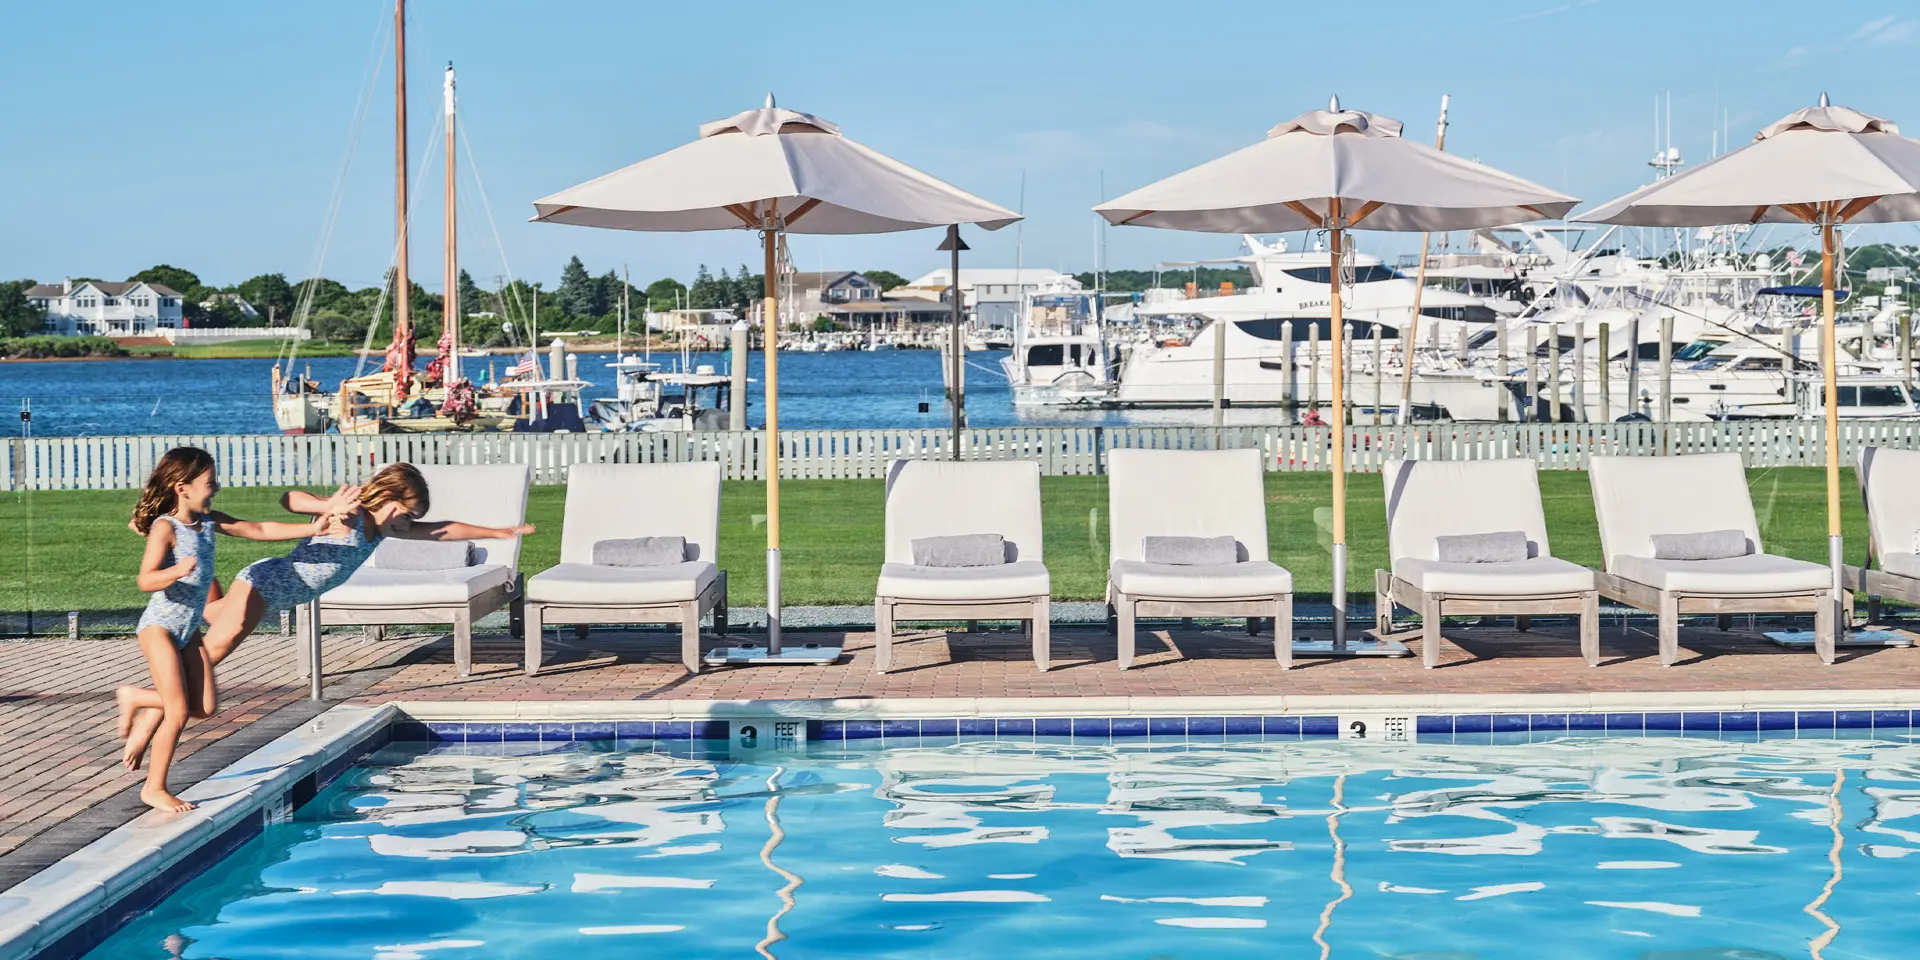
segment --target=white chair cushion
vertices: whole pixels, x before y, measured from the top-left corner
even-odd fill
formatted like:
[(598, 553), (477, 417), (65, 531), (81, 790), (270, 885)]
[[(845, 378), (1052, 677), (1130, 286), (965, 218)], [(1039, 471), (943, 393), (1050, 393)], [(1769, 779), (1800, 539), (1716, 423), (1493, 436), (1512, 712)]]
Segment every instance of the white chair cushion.
[(1627, 580), (1668, 591), (1724, 595), (1763, 595), (1821, 589), (1830, 586), (1830, 572), (1824, 565), (1768, 554), (1751, 554), (1746, 556), (1712, 560), (1661, 560), (1637, 556), (1614, 556), (1611, 572)]
[(1201, 451), (1121, 448), (1109, 451), (1107, 462), (1108, 518), (1110, 533), (1110, 560), (1143, 560), (1143, 539), (1155, 536), (1234, 537), (1249, 560), (1269, 560), (1261, 451), (1253, 448)]
[(1618, 558), (1631, 555), (1650, 559), (1654, 554), (1651, 536), (1741, 529), (1758, 550), (1763, 548), (1740, 454), (1732, 452), (1678, 456), (1596, 456), (1590, 459), (1589, 475), (1604, 555), (1614, 559), (1610, 571), (1619, 573)]
[(1407, 557), (1395, 560), (1392, 569), (1395, 577), (1422, 591), (1468, 596), (1517, 597), (1557, 595), (1595, 589), (1593, 570), (1559, 558), (1543, 556), (1518, 561), (1477, 563), (1441, 561)]
[(1857, 472), (1863, 488), (1870, 530), (1876, 552), (1883, 555), (1898, 553), (1913, 554), (1920, 545), (1920, 497), (1914, 494), (1920, 487), (1920, 450), (1869, 447), (1859, 451)]
[(1387, 506), (1389, 555), (1396, 562), (1408, 558), (1439, 560), (1438, 541), (1439, 537), (1521, 531), (1530, 546), (1526, 556), (1552, 556), (1537, 477), (1537, 462), (1528, 458), (1472, 461), (1388, 461), (1383, 468), (1383, 487)]
[(340, 586), (324, 594), (321, 599), (323, 605), (356, 606), (404, 606), (464, 603), (489, 590), (513, 582), (513, 572), (505, 566), (490, 564), (474, 566), (434, 570), (385, 569), (364, 565)]
[(647, 605), (685, 602), (697, 599), (718, 575), (716, 564), (705, 561), (688, 561), (677, 564), (653, 567), (619, 567), (574, 563), (561, 563), (534, 576), (527, 583), (527, 599), (532, 602), (587, 606)]
[(1880, 569), (1888, 573), (1913, 578), (1920, 579), (1920, 554), (1905, 552), (1886, 553), (1880, 557)]
[(1259, 560), (1220, 565), (1182, 565), (1160, 564), (1137, 560), (1115, 560), (1110, 566), (1110, 581), (1117, 592), (1128, 596), (1180, 600), (1193, 600), (1270, 597), (1293, 592), (1290, 571), (1269, 561)]
[(995, 566), (977, 567), (922, 567), (906, 563), (884, 563), (876, 591), (876, 596), (903, 600), (972, 601), (1008, 600), (1051, 594), (1049, 573), (1043, 562), (1028, 560)]

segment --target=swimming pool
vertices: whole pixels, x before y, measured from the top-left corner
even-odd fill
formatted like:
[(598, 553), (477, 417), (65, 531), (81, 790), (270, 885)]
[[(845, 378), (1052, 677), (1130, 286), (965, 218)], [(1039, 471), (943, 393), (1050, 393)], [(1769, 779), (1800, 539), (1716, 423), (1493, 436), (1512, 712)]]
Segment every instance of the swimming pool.
[(614, 740), (388, 744), (103, 943), (89, 957), (452, 959), (473, 957), (780, 956), (1317, 956), (1435, 960), (1514, 957), (1716, 959), (1912, 957), (1919, 935), (1920, 828), (1920, 735), (1870, 727), (1825, 735), (1605, 736), (1560, 732), (1463, 734), (1401, 745), (1308, 738), (962, 738), (950, 736), (816, 742), (789, 753), (731, 750), (728, 741)]

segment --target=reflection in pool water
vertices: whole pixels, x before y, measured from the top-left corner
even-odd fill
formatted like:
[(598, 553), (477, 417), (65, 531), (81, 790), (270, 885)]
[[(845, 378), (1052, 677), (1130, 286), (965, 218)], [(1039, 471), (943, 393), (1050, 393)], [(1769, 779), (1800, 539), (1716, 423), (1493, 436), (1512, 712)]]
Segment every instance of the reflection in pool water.
[(1565, 739), (1514, 745), (1360, 745), (1330, 741), (1121, 746), (991, 742), (889, 748), (816, 744), (810, 753), (739, 760), (686, 743), (414, 745), (387, 748), (100, 947), (94, 957), (455, 959), (472, 957), (921, 956), (1343, 957), (1442, 960), (1567, 957), (1666, 960), (1911, 957), (1919, 940), (1920, 812), (1920, 744), (1902, 740)]

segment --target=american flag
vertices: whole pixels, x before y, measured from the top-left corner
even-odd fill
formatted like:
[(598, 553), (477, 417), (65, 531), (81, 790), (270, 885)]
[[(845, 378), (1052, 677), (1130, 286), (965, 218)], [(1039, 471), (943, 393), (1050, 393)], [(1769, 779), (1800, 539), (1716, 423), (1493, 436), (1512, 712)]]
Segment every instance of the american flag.
[(536, 375), (540, 374), (538, 357), (534, 351), (529, 350), (513, 365), (508, 368), (505, 372), (507, 376)]
[(1792, 267), (1799, 268), (1804, 264), (1805, 258), (1802, 252), (1797, 249), (1790, 249), (1785, 253), (1785, 258)]

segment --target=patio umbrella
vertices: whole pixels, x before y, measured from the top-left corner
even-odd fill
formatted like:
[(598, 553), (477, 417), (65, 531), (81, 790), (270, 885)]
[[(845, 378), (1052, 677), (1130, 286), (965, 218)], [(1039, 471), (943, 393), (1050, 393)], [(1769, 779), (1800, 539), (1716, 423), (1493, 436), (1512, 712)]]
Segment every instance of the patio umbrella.
[(780, 233), (869, 234), (966, 224), (998, 229), (1020, 219), (1019, 214), (972, 195), (841, 135), (838, 126), (812, 115), (777, 107), (769, 94), (765, 106), (702, 125), (695, 141), (538, 200), (534, 221), (628, 230), (667, 232), (742, 229), (761, 232), (765, 257), (765, 374), (769, 656), (780, 654), (780, 525), (778, 467), (777, 296), (777, 247)]
[(1263, 233), (1318, 229), (1329, 230), (1334, 281), (1331, 299), (1332, 390), (1337, 412), (1333, 420), (1333, 555), (1334, 651), (1346, 650), (1345, 397), (1341, 271), (1346, 231), (1356, 228), (1411, 232), (1463, 230), (1560, 217), (1577, 203), (1575, 199), (1492, 168), (1402, 137), (1400, 121), (1340, 107), (1336, 97), (1325, 111), (1315, 110), (1271, 129), (1263, 141), (1122, 196), (1094, 209), (1112, 223), (1217, 233)]
[(1902, 137), (1894, 123), (1850, 108), (1831, 105), (1824, 93), (1818, 106), (1801, 109), (1762, 129), (1751, 144), (1685, 172), (1673, 175), (1573, 218), (1580, 221), (1638, 226), (1706, 226), (1768, 222), (1807, 223), (1819, 229), (1822, 247), (1822, 354), (1824, 374), (1826, 482), (1832, 602), (1836, 605), (1834, 623), (1845, 625), (1839, 614), (1843, 595), (1835, 334), (1835, 226), (1920, 220), (1920, 140)]

